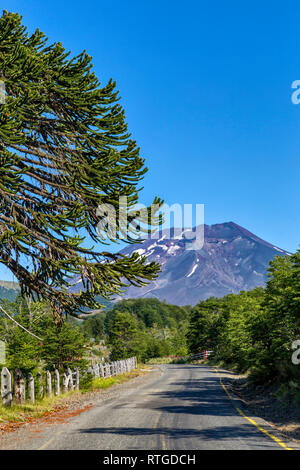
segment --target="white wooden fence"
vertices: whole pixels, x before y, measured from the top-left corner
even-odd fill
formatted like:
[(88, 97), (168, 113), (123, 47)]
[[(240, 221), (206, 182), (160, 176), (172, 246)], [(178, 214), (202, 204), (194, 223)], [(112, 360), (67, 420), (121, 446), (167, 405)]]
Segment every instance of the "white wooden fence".
[(205, 350), (197, 354), (192, 355), (188, 357), (189, 360), (206, 359), (211, 355), (213, 354), (213, 351), (207, 350)]
[[(79, 390), (80, 386), (80, 375), (78, 367), (73, 372), (69, 367), (65, 373), (61, 374), (56, 369), (52, 375), (50, 371), (46, 371), (45, 380), (39, 372), (35, 379), (30, 372), (26, 379), (20, 369), (16, 369), (12, 375), (5, 366), (1, 372), (1, 397), (3, 406), (10, 406), (14, 403), (19, 404), (25, 404), (27, 398), (30, 402), (34, 404), (36, 398), (42, 399), (45, 395), (51, 397), (53, 393), (57, 396), (70, 390)], [(105, 378), (129, 372), (137, 367), (137, 361), (136, 357), (104, 364), (98, 364), (87, 370), (95, 377), (101, 377)]]
[(101, 378), (105, 378), (122, 374), (129, 372), (137, 367), (137, 361), (136, 357), (132, 357), (124, 360), (121, 360), (110, 363), (100, 364), (96, 364), (92, 367), (87, 371), (91, 373), (96, 377)]

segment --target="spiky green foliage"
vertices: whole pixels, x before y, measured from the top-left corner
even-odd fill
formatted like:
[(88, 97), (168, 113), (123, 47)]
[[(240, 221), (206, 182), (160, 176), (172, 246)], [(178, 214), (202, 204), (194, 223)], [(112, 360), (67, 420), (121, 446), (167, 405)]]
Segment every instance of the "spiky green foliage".
[[(4, 12), (0, 20), (0, 80), (4, 81), (7, 94), (5, 104), (0, 106), (0, 261), (5, 264), (14, 274), (19, 281), (23, 294), (47, 298), (51, 303), (55, 316), (59, 319), (63, 312), (73, 314), (82, 306), (90, 308), (100, 308), (94, 299), (98, 293), (107, 298), (129, 284), (142, 285), (157, 275), (159, 268), (156, 263), (146, 264), (145, 258), (139, 258), (137, 254), (127, 257), (96, 250), (91, 246), (87, 248), (87, 241), (99, 243), (97, 226), (103, 217), (97, 213), (97, 206), (105, 204), (113, 207), (120, 218), (119, 197), (127, 197), (127, 242), (134, 241), (131, 230), (135, 223), (136, 214), (133, 208), (138, 201), (139, 183), (147, 169), (135, 141), (131, 140), (115, 84), (111, 79), (103, 88), (92, 70), (91, 57), (84, 52), (72, 59), (60, 43), (50, 44), (44, 34), (37, 29), (31, 36), (27, 33), (18, 14)], [(81, 279), (85, 288), (85, 292), (71, 293), (67, 290), (69, 280), (75, 276)], [(109, 238), (118, 238), (121, 228), (117, 229), (117, 237), (112, 237), (105, 225), (103, 231)], [(151, 224), (159, 224), (159, 218), (151, 217)], [(155, 198), (154, 203), (159, 207), (163, 202)], [(150, 215), (150, 207), (145, 215), (148, 222)]]

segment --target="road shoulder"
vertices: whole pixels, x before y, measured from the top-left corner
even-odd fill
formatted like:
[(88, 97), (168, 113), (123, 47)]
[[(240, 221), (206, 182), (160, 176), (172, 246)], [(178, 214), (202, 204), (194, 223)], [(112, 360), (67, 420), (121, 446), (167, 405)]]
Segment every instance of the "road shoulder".
[(73, 418), (89, 410), (95, 406), (116, 399), (125, 392), (138, 388), (148, 383), (160, 376), (162, 372), (159, 366), (153, 367), (150, 369), (145, 369), (144, 373), (126, 382), (111, 387), (107, 389), (79, 394), (74, 394), (66, 399), (61, 408), (58, 408), (42, 417), (29, 419), (24, 422), (16, 423), (11, 423), (7, 426), (0, 426), (0, 450), (18, 448), (17, 443), (29, 438), (38, 438), (41, 433), (46, 429), (62, 424), (67, 424)]
[(295, 407), (292, 403), (284, 402), (277, 398), (275, 394), (277, 389), (276, 387), (267, 388), (250, 384), (245, 375), (239, 375), (232, 371), (214, 367), (231, 397), (236, 407), (240, 408), (247, 418), (254, 421), (264, 427), (268, 432), (285, 441), (290, 441), (294, 448), (300, 449), (300, 410), (299, 406)]

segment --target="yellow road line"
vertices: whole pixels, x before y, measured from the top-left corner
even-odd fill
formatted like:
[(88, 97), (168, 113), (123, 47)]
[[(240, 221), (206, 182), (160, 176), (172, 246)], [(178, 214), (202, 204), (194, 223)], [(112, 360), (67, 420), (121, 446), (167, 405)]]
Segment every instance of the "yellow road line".
[(292, 450), (294, 449), (290, 448), (284, 444), (281, 440), (264, 429), (257, 423), (252, 419), (245, 415), (241, 409), (236, 406), (235, 406), (233, 398), (223, 383), (221, 378), (216, 369), (214, 369), (220, 381), (220, 383), (222, 387), (231, 401), (234, 407), (242, 417), (246, 419), (260, 431), (275, 441), (278, 445), (282, 446), (285, 450)]
[(167, 446), (165, 436), (163, 433), (161, 436), (162, 448), (162, 450), (167, 450)]
[(39, 448), (36, 450), (44, 450), (47, 446), (48, 448), (49, 443), (50, 445), (51, 443), (56, 437), (58, 435), (62, 433), (62, 431), (60, 431), (56, 433), (56, 435), (45, 443)]
[[(163, 434), (161, 434), (161, 438), (160, 441), (161, 439), (162, 450), (167, 450), (166, 440), (165, 439), (165, 435)], [(157, 417), (154, 427), (154, 429), (157, 429), (161, 416), (162, 418), (163, 412), (160, 412)]]

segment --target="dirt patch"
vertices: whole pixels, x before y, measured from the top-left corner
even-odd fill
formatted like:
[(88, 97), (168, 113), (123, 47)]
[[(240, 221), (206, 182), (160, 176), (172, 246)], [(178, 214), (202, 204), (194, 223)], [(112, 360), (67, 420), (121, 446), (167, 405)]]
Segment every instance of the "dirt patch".
[[(15, 423), (9, 422), (0, 425), (0, 434), (2, 434), (15, 431), (24, 425), (41, 423), (54, 424), (65, 422), (68, 419), (78, 415), (86, 411), (92, 407), (92, 405), (86, 406), (82, 409), (72, 410), (68, 409), (68, 404), (64, 407), (56, 407), (53, 411), (49, 412), (45, 412), (41, 417), (37, 418), (32, 418), (28, 417), (24, 422), (19, 422)], [(41, 432), (38, 430), (33, 431), (36, 433)]]

